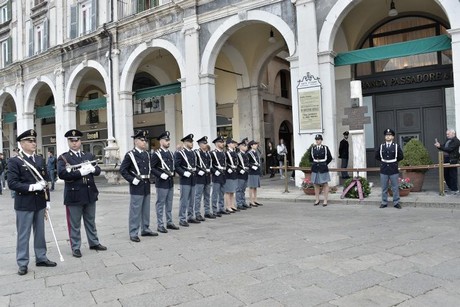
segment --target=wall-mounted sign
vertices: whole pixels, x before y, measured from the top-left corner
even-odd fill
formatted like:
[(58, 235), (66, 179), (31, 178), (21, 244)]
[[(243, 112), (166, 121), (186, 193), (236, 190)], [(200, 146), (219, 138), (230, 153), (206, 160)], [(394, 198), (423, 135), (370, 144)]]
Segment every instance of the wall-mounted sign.
[(99, 131), (94, 131), (96, 132), (88, 132), (87, 135), (87, 140), (98, 140), (99, 138)]
[(309, 73), (298, 81), (298, 87), (297, 85), (298, 95), (299, 133), (309, 133), (322, 132), (322, 114), (321, 91), (321, 83), (314, 76)]

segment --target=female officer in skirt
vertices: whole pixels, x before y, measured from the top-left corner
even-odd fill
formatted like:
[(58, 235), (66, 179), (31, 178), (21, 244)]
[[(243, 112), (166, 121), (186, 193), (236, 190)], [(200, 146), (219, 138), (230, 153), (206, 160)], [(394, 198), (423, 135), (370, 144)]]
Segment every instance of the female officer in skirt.
[(327, 206), (329, 188), (328, 183), (330, 180), (330, 176), (328, 168), (328, 164), (332, 161), (332, 157), (330, 151), (328, 147), (322, 144), (323, 139), (321, 134), (316, 134), (315, 139), (316, 145), (312, 147), (311, 152), (309, 159), (312, 163), (312, 167), (311, 168), (312, 172), (311, 179), (314, 185), (315, 193), (315, 201), (314, 206), (318, 206), (320, 202), (319, 197), (321, 186), (324, 194), (323, 206)]

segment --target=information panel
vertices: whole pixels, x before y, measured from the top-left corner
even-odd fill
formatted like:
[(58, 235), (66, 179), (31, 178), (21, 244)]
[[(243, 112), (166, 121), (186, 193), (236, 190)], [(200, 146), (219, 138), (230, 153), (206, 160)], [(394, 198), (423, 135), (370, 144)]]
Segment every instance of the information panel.
[(303, 79), (299, 81), (298, 89), (299, 133), (309, 133), (322, 132), (322, 115), (321, 92), (321, 85), (317, 79), (308, 73)]

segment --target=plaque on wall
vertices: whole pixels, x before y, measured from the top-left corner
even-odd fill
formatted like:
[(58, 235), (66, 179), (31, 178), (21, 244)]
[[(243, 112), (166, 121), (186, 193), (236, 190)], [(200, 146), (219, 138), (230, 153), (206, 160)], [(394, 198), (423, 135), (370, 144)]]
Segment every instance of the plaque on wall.
[(307, 76), (304, 76), (301, 81), (299, 79), (297, 88), (298, 92), (298, 103), (299, 125), (299, 134), (308, 133), (322, 132), (322, 115), (321, 92), (321, 83), (314, 76), (307, 72)]

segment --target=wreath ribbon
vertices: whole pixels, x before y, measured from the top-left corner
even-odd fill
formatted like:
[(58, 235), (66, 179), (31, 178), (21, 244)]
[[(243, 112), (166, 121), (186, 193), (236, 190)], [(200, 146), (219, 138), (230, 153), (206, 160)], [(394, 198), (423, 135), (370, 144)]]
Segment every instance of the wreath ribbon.
[(342, 199), (343, 199), (350, 189), (354, 187), (356, 185), (358, 192), (359, 199), (361, 202), (364, 198), (362, 187), (362, 185), (359, 179), (359, 177), (354, 177), (350, 183), (344, 190), (340, 197)]

